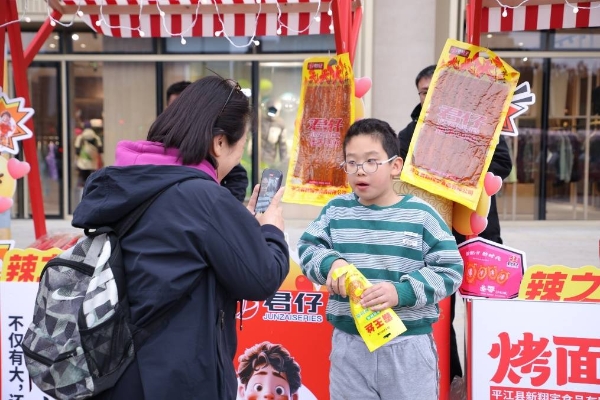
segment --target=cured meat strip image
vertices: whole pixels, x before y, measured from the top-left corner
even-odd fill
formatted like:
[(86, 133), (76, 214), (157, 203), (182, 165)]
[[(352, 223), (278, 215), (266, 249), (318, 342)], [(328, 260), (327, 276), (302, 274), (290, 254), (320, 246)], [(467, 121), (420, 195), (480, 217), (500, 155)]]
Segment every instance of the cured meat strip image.
[(312, 184), (345, 187), (347, 177), (340, 164), (343, 160), (342, 146), (345, 133), (348, 129), (351, 121), (352, 87), (350, 81), (346, 80), (341, 82), (310, 84), (306, 87), (304, 109), (301, 122), (298, 159), (293, 174), (296, 178), (300, 178), (303, 184)]
[(459, 70), (446, 68), (440, 72), (417, 140), (413, 154), (412, 162), (415, 167), (423, 169), (439, 177), (469, 186), (476, 187), (482, 172), (486, 156), (497, 126), (499, 124), (504, 104), (510, 89), (510, 85), (502, 81), (494, 80), (486, 75), (479, 77), (473, 75), (466, 69)]

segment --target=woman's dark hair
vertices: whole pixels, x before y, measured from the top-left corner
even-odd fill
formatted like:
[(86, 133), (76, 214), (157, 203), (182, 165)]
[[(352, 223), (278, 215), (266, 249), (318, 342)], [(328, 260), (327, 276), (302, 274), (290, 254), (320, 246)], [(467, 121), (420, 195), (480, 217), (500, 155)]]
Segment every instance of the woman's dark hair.
[(181, 94), (174, 103), (165, 109), (157, 118), (150, 128), (147, 139), (149, 141), (162, 143), (165, 148), (177, 148), (179, 152), (179, 158), (183, 165), (194, 165), (206, 160), (216, 167), (216, 161), (210, 152), (214, 137), (218, 135), (224, 135), (229, 145), (233, 145), (242, 138), (251, 120), (252, 115), (248, 99), (242, 92), (236, 82), (217, 76), (207, 76), (194, 82), (185, 90)]
[(346, 147), (351, 138), (361, 135), (369, 135), (381, 142), (382, 146), (388, 157), (399, 155), (399, 143), (395, 132), (387, 122), (373, 118), (367, 118), (365, 119), (361, 119), (355, 122), (349, 127), (344, 140), (343, 149), (345, 158)]

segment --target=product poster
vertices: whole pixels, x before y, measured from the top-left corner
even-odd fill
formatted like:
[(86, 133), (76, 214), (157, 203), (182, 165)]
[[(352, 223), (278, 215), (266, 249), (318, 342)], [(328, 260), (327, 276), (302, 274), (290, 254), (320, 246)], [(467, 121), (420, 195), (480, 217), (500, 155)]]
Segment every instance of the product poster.
[(518, 72), (488, 49), (449, 39), (446, 44), (440, 57), (418, 120), (401, 175), (401, 180), (463, 205), (472, 210), (476, 209), (483, 187), (484, 180), (503, 126), (519, 76)]
[(597, 400), (600, 396), (600, 367), (600, 349), (598, 305), (590, 303), (508, 300), (472, 299), (468, 319), (470, 338), (470, 359), (469, 399), (474, 400), (537, 400), (541, 399), (554, 400)]
[(343, 143), (347, 130), (354, 121), (354, 102), (355, 84), (352, 67), (347, 53), (335, 56), (323, 56), (309, 58), (303, 63), (301, 96), (294, 134), (293, 145), (286, 182), (286, 188), (283, 198), (284, 202), (323, 206), (334, 196), (350, 192), (346, 174), (341, 165), (343, 161)]
[[(296, 259), (290, 259), (290, 272), (278, 292), (269, 300), (257, 302), (253, 301), (245, 302), (243, 309), (243, 330), (238, 332), (238, 351), (234, 365), (239, 377), (238, 400), (265, 398), (284, 398), (276, 395), (287, 395), (290, 400), (297, 394), (296, 400), (328, 400), (329, 355), (331, 347), (332, 326), (326, 321), (325, 311), (328, 295), (325, 287), (317, 287), (303, 275)], [(284, 371), (285, 375), (279, 374), (277, 370)], [(297, 254), (291, 250), (293, 257)]]
[(462, 297), (479, 297), (509, 299), (517, 297), (526, 266), (525, 252), (478, 237), (466, 241), (458, 247), (464, 262), (464, 279), (459, 289)]

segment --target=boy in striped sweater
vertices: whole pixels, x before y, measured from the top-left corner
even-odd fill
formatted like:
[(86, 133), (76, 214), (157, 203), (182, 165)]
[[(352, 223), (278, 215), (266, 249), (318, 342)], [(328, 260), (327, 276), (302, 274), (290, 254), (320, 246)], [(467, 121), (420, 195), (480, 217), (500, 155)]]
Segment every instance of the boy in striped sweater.
[[(355, 399), (438, 400), (438, 380), (437, 353), (432, 335), (432, 324), (439, 318), (437, 303), (457, 290), (462, 280), (463, 263), (450, 229), (440, 216), (428, 203), (412, 195), (399, 196), (393, 189), (393, 177), (400, 174), (404, 162), (399, 156), (398, 141), (394, 131), (386, 122), (375, 119), (363, 119), (354, 123), (348, 130), (343, 144), (345, 161), (342, 165), (347, 174), (353, 193), (337, 196), (326, 205), (317, 219), (308, 226), (298, 244), (303, 273), (313, 282), (327, 286), (330, 295), (327, 307), (327, 319), (335, 327), (332, 342), (330, 377), (330, 400)], [(391, 307), (404, 322), (408, 330), (371, 354), (359, 335), (351, 314), (343, 276), (336, 280), (332, 279), (332, 273), (336, 268), (353, 263), (374, 285), (363, 292), (361, 305), (376, 311)]]

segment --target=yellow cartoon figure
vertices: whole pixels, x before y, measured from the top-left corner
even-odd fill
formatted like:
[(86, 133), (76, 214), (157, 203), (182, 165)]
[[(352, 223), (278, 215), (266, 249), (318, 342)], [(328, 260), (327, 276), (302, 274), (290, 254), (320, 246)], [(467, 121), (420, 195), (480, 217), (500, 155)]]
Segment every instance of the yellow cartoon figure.
[(0, 157), (0, 213), (7, 211), (13, 206), (13, 196), (16, 189), (16, 180), (21, 178), (27, 174), (30, 170), (30, 165), (26, 162), (19, 161), (15, 158), (11, 158), (8, 160), (4, 157)]

